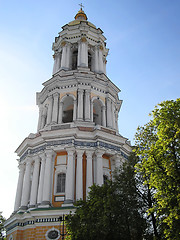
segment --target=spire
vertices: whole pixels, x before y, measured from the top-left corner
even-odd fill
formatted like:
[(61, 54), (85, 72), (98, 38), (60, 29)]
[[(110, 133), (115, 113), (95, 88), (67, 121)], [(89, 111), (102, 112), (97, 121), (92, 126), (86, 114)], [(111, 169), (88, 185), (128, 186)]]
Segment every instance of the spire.
[(76, 20), (87, 20), (88, 19), (86, 14), (84, 12), (82, 8), (85, 7), (81, 4), (83, 3), (79, 4), (81, 8), (80, 9), (78, 12), (75, 17)]

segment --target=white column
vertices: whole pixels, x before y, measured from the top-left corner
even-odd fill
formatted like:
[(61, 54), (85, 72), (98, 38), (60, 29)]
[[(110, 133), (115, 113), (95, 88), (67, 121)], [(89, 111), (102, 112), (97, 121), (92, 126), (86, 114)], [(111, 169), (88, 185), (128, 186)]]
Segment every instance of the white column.
[(53, 104), (53, 108), (52, 119), (52, 123), (56, 124), (58, 119), (57, 120), (58, 116), (58, 107), (59, 93), (54, 93), (56, 94), (53, 94), (54, 101)]
[(48, 106), (47, 119), (47, 124), (50, 124), (52, 120), (52, 113), (53, 103), (53, 99), (52, 95), (48, 97), (49, 105)]
[(112, 102), (112, 128), (115, 129), (116, 129), (115, 118), (115, 105), (113, 101)]
[(87, 41), (85, 39), (84, 37), (81, 43), (81, 55), (80, 66), (84, 67), (88, 67), (88, 54)]
[(87, 175), (86, 184), (86, 197), (88, 196), (89, 188), (89, 187), (93, 185), (93, 172), (92, 163), (92, 159), (93, 151), (88, 151), (90, 150), (86, 151), (87, 163), (87, 170), (86, 177)]
[(68, 203), (73, 202), (74, 198), (74, 176), (75, 178), (74, 171), (74, 150), (67, 150), (68, 156), (67, 171), (66, 175), (65, 196), (65, 203)]
[(37, 156), (35, 157), (34, 166), (33, 174), (32, 183), (31, 191), (30, 200), (30, 207), (35, 207), (35, 206), (37, 202), (37, 196), (38, 186), (39, 174), (40, 160), (39, 156)]
[(61, 124), (62, 123), (63, 109), (63, 104), (65, 103), (61, 102), (59, 104), (59, 112), (58, 123)]
[(93, 123), (93, 102), (91, 98), (91, 120)]
[(42, 118), (41, 125), (40, 129), (43, 129), (46, 123), (47, 116), (48, 108), (47, 110), (47, 105), (45, 105), (43, 109)]
[(104, 63), (104, 74), (106, 74), (106, 68), (107, 60), (106, 60), (102, 63)]
[(26, 160), (26, 165), (24, 178), (23, 185), (22, 195), (21, 204), (21, 209), (27, 209), (28, 201), (29, 201), (30, 191), (30, 183), (31, 167), (32, 162), (31, 158), (28, 157)]
[(23, 164), (19, 164), (19, 175), (17, 188), (15, 201), (14, 210), (15, 211), (17, 211), (19, 208), (21, 204), (22, 191), (23, 185), (24, 173), (25, 169), (25, 165)]
[(77, 100), (74, 100), (73, 103), (74, 103), (73, 114), (73, 121), (77, 120), (76, 119), (77, 105)]
[(85, 121), (90, 121), (90, 90), (85, 90)]
[(99, 51), (99, 72), (102, 73), (104, 72), (103, 60), (103, 56), (102, 51), (100, 46)]
[(60, 68), (61, 62), (60, 63), (61, 59), (61, 53), (58, 53), (57, 56), (57, 61), (56, 68), (56, 72), (58, 72)]
[(83, 90), (82, 89), (78, 89), (78, 120), (83, 120)]
[(118, 130), (118, 111), (116, 109), (115, 117), (116, 127), (117, 132)]
[(97, 167), (96, 171), (97, 169), (97, 175), (96, 173), (97, 177), (97, 185), (100, 185), (100, 187), (103, 183), (103, 167), (102, 158), (103, 152), (99, 150), (96, 151), (96, 157)]
[(50, 203), (51, 196), (50, 198), (51, 193), (50, 190), (51, 190), (52, 176), (52, 171), (53, 155), (53, 151), (51, 150), (46, 150), (46, 161), (45, 168), (44, 179), (43, 194), (42, 205), (49, 205)]
[(98, 48), (99, 47), (95, 46), (95, 72), (99, 72), (99, 61), (98, 52)]
[(82, 169), (83, 171), (82, 166), (82, 158), (84, 151), (82, 150), (77, 150), (77, 161), (76, 176), (76, 200), (84, 199), (83, 198), (83, 174)]
[(38, 124), (37, 131), (39, 131), (41, 127), (42, 119), (43, 112), (43, 108), (42, 104), (40, 104), (39, 109), (39, 115)]
[(102, 125), (106, 127), (106, 117), (105, 106), (102, 106)]
[(39, 206), (42, 202), (42, 198), (43, 190), (44, 180), (45, 164), (45, 155), (43, 152), (41, 155), (40, 153), (41, 163), (40, 174), (39, 185), (38, 190), (37, 203)]
[(107, 117), (107, 127), (110, 127), (111, 129), (112, 125), (112, 114), (111, 103), (111, 99), (109, 98), (107, 98), (107, 113), (106, 111)]
[(79, 67), (81, 64), (81, 41), (79, 41), (78, 44), (78, 53), (77, 66)]
[(66, 43), (63, 47), (62, 53), (61, 64), (61, 69), (66, 69), (66, 62), (67, 54), (67, 50)]
[(70, 50), (71, 44), (69, 43), (67, 43), (66, 50), (66, 66), (64, 66), (68, 69), (70, 69)]
[(60, 66), (60, 53), (55, 53), (53, 57), (54, 57), (54, 63), (53, 70), (53, 74), (54, 74), (59, 70)]

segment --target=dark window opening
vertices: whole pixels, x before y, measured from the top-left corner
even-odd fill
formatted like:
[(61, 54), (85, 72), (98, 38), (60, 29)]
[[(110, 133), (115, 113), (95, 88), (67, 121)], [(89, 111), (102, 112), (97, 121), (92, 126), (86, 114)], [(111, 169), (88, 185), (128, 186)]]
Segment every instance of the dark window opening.
[(72, 57), (72, 70), (78, 69), (77, 68), (77, 61), (78, 51), (77, 50), (73, 52)]
[(103, 175), (103, 180), (104, 184), (107, 184), (108, 178), (106, 175)]
[(91, 71), (92, 63), (92, 57), (90, 53), (88, 51), (88, 69), (89, 67)]
[(64, 173), (60, 173), (59, 175), (58, 173), (57, 180), (57, 192), (60, 193), (64, 193), (65, 191), (65, 186), (66, 174)]
[(62, 122), (65, 123), (72, 122), (73, 120), (73, 109), (68, 110), (64, 111), (63, 110), (63, 115)]

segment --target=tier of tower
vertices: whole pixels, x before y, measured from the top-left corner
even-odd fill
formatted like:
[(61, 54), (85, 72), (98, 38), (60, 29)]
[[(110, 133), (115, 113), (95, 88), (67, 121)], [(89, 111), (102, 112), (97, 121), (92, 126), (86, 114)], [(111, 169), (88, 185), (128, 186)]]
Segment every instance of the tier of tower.
[[(26, 157), (24, 161), (19, 163), (19, 177), (18, 181), (14, 211), (23, 210), (30, 208), (49, 206), (53, 203), (56, 207), (55, 200), (58, 195), (57, 202), (64, 202), (69, 203), (77, 200), (86, 198), (90, 186), (95, 183), (101, 186), (104, 182), (103, 176), (109, 178), (111, 177), (111, 172), (114, 168), (119, 166), (123, 160), (122, 156), (118, 154), (107, 158), (106, 151), (99, 149), (86, 149), (72, 148), (66, 148), (66, 151), (59, 154), (52, 150), (48, 149), (39, 154), (33, 156), (29, 155)], [(57, 194), (57, 176), (62, 173), (65, 175), (65, 183), (64, 190), (61, 189), (61, 193)], [(63, 161), (62, 155), (67, 156), (67, 158), (64, 163)], [(61, 156), (57, 163), (57, 156)]]
[(77, 92), (73, 92), (63, 93), (56, 92), (53, 94), (47, 97), (45, 101), (41, 104), (39, 104), (39, 114), (38, 131), (50, 125), (55, 124), (61, 124), (71, 122), (81, 121), (85, 121), (89, 122), (116, 130), (118, 133), (118, 113), (121, 105), (121, 101), (115, 99), (114, 102), (111, 96), (106, 98), (100, 97), (94, 94), (92, 94), (90, 89), (78, 89)]

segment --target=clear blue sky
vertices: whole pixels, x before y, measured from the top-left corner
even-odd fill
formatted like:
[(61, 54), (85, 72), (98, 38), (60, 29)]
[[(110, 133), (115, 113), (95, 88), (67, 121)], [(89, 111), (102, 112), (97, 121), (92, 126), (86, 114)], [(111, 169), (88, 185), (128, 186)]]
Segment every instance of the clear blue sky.
[[(148, 115), (157, 103), (166, 100), (180, 98), (180, 0), (116, 0), (112, 1), (102, 0), (82, 0), (89, 21), (102, 29), (107, 40), (107, 46), (110, 50), (108, 58), (107, 75), (121, 90), (119, 97), (124, 101), (119, 116), (119, 128), (122, 135), (130, 139), (132, 143), (135, 132), (138, 125), (144, 125), (149, 119)], [(36, 132), (38, 113), (35, 100), (36, 92), (42, 89), (42, 83), (51, 78), (53, 63), (51, 47), (55, 37), (61, 31), (61, 27), (72, 20), (79, 9), (78, 5), (82, 1), (72, 0), (63, 1), (59, 0), (37, 0), (20, 0), (0, 0), (0, 112), (1, 151), (0, 164), (1, 177), (0, 184), (0, 210), (4, 213), (5, 217), (9, 217), (13, 210), (18, 174), (15, 150), (23, 140), (31, 132)]]

